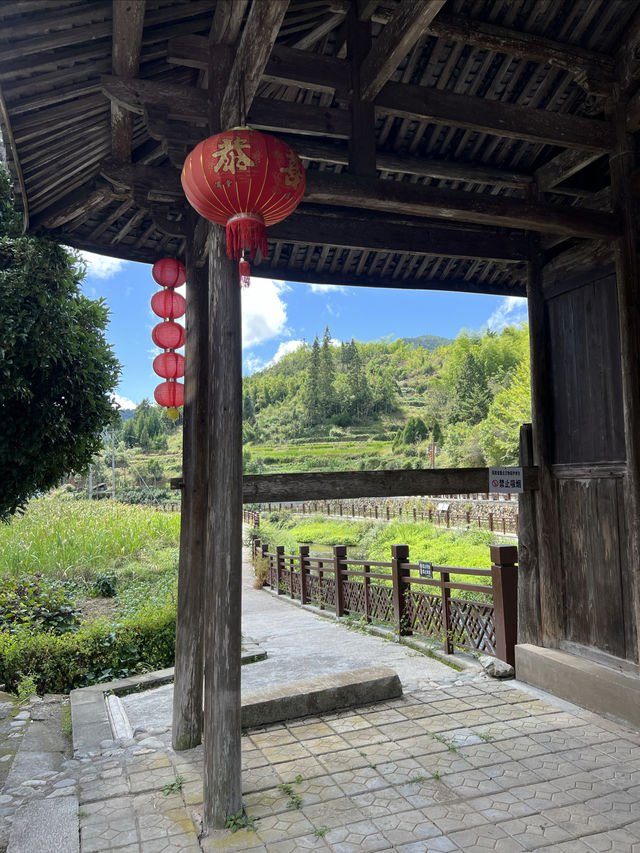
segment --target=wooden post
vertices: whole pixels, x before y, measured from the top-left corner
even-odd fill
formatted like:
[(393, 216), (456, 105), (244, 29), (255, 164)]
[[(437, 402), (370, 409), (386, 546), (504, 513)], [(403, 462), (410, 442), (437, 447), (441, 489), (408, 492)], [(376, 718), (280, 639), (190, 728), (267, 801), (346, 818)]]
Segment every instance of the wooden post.
[(371, 623), (370, 608), (370, 576), (369, 578), (370, 569), (370, 565), (363, 565), (364, 579), (364, 594), (365, 616), (366, 623)]
[(539, 489), (536, 495), (536, 515), (540, 587), (541, 639), (543, 646), (556, 647), (563, 630), (562, 579), (560, 575), (559, 557), (560, 553), (556, 485), (550, 466), (551, 460), (550, 417), (551, 409), (547, 347), (546, 342), (547, 331), (542, 284), (541, 250), (539, 236), (530, 234), (530, 255), (527, 267), (527, 291), (530, 341), (532, 406), (532, 430), (534, 462), (539, 467)]
[(209, 330), (209, 463), (206, 474), (212, 487), (209, 492), (209, 529), (215, 531), (215, 536), (208, 536), (204, 591), (205, 640), (204, 769), (203, 819), (206, 828), (223, 828), (228, 816), (237, 813), (242, 806), (241, 781), (241, 706), (240, 683), (241, 649), (242, 445), (241, 309), (238, 266), (227, 257), (224, 229), (213, 224), (210, 228), (209, 264)]
[(454, 646), (451, 637), (451, 625), (449, 601), (450, 599), (450, 589), (445, 586), (450, 580), (450, 574), (447, 572), (442, 572), (440, 576), (441, 592), (442, 621), (443, 635), (443, 647), (445, 654), (454, 654)]
[(517, 640), (518, 572), (517, 566), (518, 558), (517, 546), (497, 545), (490, 547), (493, 594), (496, 643), (496, 657), (514, 666), (515, 662), (515, 647)]
[[(519, 515), (522, 519), (522, 523), (518, 525), (518, 584), (520, 593), (518, 597), (518, 643), (540, 644), (540, 598), (535, 501), (534, 492), (528, 491), (519, 495)], [(532, 424), (523, 424), (520, 429), (520, 466), (529, 466), (533, 464)]]
[(336, 616), (344, 616), (344, 593), (341, 561), (345, 559), (347, 554), (347, 548), (343, 545), (337, 545), (333, 547), (334, 563), (335, 599), (335, 606)]
[[(177, 751), (192, 748), (201, 743), (203, 728), (203, 688), (204, 666), (203, 637), (203, 594), (208, 532), (208, 430), (207, 426), (208, 408), (208, 269), (196, 267), (196, 247), (188, 241), (186, 257), (187, 285), (186, 289), (185, 388), (185, 401), (183, 413), (183, 485), (181, 499), (181, 520), (172, 727), (172, 746)], [(195, 215), (189, 219), (193, 234), (196, 220)]]
[(490, 511), (488, 520), (489, 522), (489, 529), (492, 533), (493, 532), (494, 528), (494, 516), (492, 511), (491, 513)]
[(640, 526), (638, 522), (640, 515), (640, 394), (638, 390), (640, 383), (640, 266), (637, 247), (639, 218), (637, 208), (638, 202), (632, 197), (631, 176), (635, 166), (634, 141), (626, 130), (627, 104), (620, 93), (616, 91), (611, 117), (616, 136), (615, 149), (609, 159), (611, 178), (612, 199), (623, 219), (623, 235), (615, 242), (615, 253), (622, 377), (622, 397), (626, 455), (626, 468), (624, 482), (626, 524), (628, 540), (627, 550), (633, 585), (636, 642), (640, 645)]
[(392, 545), (392, 563), (391, 567), (392, 577), (392, 592), (394, 612), (394, 620), (397, 633), (401, 636), (408, 635), (412, 633), (411, 629), (406, 625), (405, 610), (405, 588), (409, 588), (402, 581), (402, 577), (408, 577), (410, 573), (408, 568), (404, 564), (409, 561), (409, 546), (399, 544), (397, 545)]
[(277, 594), (280, 595), (282, 594), (281, 584), (282, 582), (282, 574), (283, 564), (284, 546), (276, 546), (276, 586)]
[(309, 572), (309, 545), (299, 545), (300, 563), (301, 604), (303, 605), (307, 604), (308, 599), (307, 592), (307, 580)]

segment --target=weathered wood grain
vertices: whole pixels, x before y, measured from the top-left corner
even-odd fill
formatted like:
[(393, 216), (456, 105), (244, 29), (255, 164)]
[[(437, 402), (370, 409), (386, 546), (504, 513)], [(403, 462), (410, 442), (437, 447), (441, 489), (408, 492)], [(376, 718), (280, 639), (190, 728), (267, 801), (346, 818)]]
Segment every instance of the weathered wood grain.
[[(540, 591), (538, 548), (538, 537), (536, 524), (535, 495), (531, 490), (518, 496), (518, 628), (518, 642), (539, 645), (541, 636)], [(519, 463), (524, 467), (534, 466), (532, 431), (531, 424), (523, 424), (520, 429), (519, 444)]]
[[(204, 628), (203, 613), (204, 605), (203, 594), (207, 551), (208, 491), (208, 394), (209, 388), (207, 364), (209, 346), (208, 337), (208, 268), (196, 266), (197, 250), (192, 240), (188, 240), (186, 258), (187, 279), (185, 327), (185, 402), (183, 410), (183, 436), (182, 467), (185, 484), (182, 493), (175, 660), (172, 726), (172, 745), (175, 750), (191, 749), (201, 742), (203, 729)], [(190, 226), (195, 229), (195, 213), (191, 218)]]
[[(242, 479), (242, 499), (244, 503), (263, 502), (282, 502), (360, 497), (377, 497), (476, 493), (489, 491), (489, 468), (464, 468), (455, 469), (375, 471), (315, 472), (290, 474), (244, 475)], [(538, 488), (538, 468), (530, 467), (524, 471), (524, 489), (533, 490)], [(171, 483), (172, 488), (182, 488), (182, 478), (172, 478)]]
[(605, 121), (561, 114), (546, 110), (470, 96), (411, 84), (389, 82), (375, 99), (376, 108), (380, 113), (437, 122), (456, 127), (513, 138), (603, 153), (612, 150), (613, 136), (611, 125)]
[(612, 214), (555, 206), (545, 203), (495, 197), (490, 195), (428, 187), (345, 174), (336, 175), (325, 172), (309, 172), (304, 200), (310, 203), (335, 205), (343, 207), (358, 207), (390, 213), (509, 227), (519, 227), (541, 232), (568, 234), (575, 236), (613, 239), (621, 232), (618, 218)]
[(363, 61), (361, 71), (361, 96), (364, 101), (372, 101), (377, 95), (415, 43), (424, 33), (444, 4), (444, 0), (424, 0), (417, 4), (412, 0), (400, 0), (391, 18)]
[[(137, 74), (139, 63), (145, 12), (146, 0), (113, 0), (112, 68), (114, 75), (132, 77)], [(112, 154), (119, 160), (126, 162), (131, 159), (131, 139), (132, 129), (130, 113), (119, 104), (112, 102), (111, 113)]]

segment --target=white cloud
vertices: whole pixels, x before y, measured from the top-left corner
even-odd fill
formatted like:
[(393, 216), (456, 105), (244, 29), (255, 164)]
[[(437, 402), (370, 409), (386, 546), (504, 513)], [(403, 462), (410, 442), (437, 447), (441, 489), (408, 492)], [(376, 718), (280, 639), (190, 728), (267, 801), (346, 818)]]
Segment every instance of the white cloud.
[(526, 298), (511, 296), (503, 298), (502, 302), (492, 314), (487, 321), (487, 327), (495, 331), (498, 331), (509, 325), (517, 325), (528, 320), (527, 302)]
[(102, 279), (108, 279), (120, 272), (124, 266), (126, 262), (121, 259), (104, 256), (81, 250), (80, 254), (84, 260), (87, 266), (87, 276), (91, 276)]
[(280, 344), (276, 352), (267, 366), (272, 366), (282, 359), (286, 355), (295, 351), (303, 345), (303, 340), (289, 340)]
[(346, 287), (340, 285), (328, 284), (320, 284), (310, 283), (308, 285), (312, 293), (324, 293), (328, 292), (339, 293), (346, 293)]
[(250, 288), (242, 290), (242, 326), (243, 346), (247, 349), (262, 343), (275, 337), (286, 335), (288, 331), (286, 326), (287, 314), (287, 308), (282, 296), (289, 288), (286, 282), (252, 277)]
[(117, 405), (121, 409), (135, 409), (136, 405), (133, 401), (128, 398), (118, 394), (112, 394), (112, 404)]

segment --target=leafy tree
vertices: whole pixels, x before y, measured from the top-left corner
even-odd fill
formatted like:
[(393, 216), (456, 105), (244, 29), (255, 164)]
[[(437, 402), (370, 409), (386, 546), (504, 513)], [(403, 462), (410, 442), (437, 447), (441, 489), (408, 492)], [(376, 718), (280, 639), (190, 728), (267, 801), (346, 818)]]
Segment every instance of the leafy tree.
[(464, 360), (455, 389), (456, 397), (452, 421), (464, 421), (471, 424), (477, 424), (486, 417), (491, 399), (485, 375), (481, 364), (473, 352), (468, 352)]
[(407, 422), (402, 433), (402, 442), (407, 445), (412, 445), (419, 441), (422, 441), (426, 439), (428, 435), (428, 428), (422, 419), (418, 417), (411, 417)]
[(486, 419), (481, 425), (481, 442), (488, 465), (518, 465), (519, 431), (520, 425), (531, 420), (531, 389), (530, 362), (528, 358), (524, 358), (515, 370), (510, 384), (495, 396)]
[(21, 236), (20, 220), (13, 206), (7, 173), (0, 169), (0, 420), (0, 458), (3, 475), (0, 487), (0, 518), (6, 520), (26, 503), (31, 496), (54, 486), (69, 472), (84, 469), (101, 447), (101, 432), (115, 417), (110, 397), (117, 384), (120, 367), (105, 338), (108, 310), (103, 300), (91, 300), (81, 293), (80, 286), (84, 273), (73, 254), (45, 237)]
[(243, 420), (246, 422), (253, 422), (255, 412), (254, 405), (251, 394), (245, 390), (243, 397)]

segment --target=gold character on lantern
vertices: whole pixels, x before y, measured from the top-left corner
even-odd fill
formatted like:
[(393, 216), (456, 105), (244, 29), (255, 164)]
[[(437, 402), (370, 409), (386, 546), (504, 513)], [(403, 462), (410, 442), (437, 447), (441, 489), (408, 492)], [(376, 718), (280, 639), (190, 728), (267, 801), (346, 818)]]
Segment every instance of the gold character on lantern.
[(234, 174), (238, 171), (245, 171), (250, 167), (254, 167), (255, 164), (250, 157), (243, 149), (250, 148), (250, 144), (247, 138), (237, 137), (226, 138), (218, 142), (218, 149), (210, 155), (217, 160), (214, 170), (215, 172), (224, 171)]
[(290, 148), (286, 153), (288, 161), (288, 165), (284, 167), (281, 167), (279, 171), (284, 175), (285, 185), (297, 188), (301, 180), (299, 160), (296, 155)]

